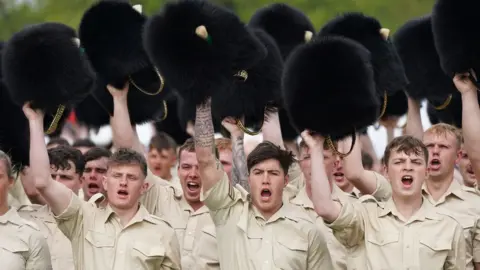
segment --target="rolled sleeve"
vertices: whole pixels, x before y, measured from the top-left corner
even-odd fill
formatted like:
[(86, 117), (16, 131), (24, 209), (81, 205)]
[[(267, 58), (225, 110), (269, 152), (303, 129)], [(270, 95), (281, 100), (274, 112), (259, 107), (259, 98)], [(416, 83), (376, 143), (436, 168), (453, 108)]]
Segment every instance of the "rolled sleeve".
[(466, 241), (464, 237), (462, 227), (458, 224), (456, 228), (452, 245), (453, 249), (449, 251), (445, 265), (444, 270), (462, 270), (466, 269)]
[(353, 247), (359, 244), (363, 241), (365, 233), (365, 229), (364, 218), (362, 212), (363, 205), (358, 203), (350, 203), (352, 202), (341, 200), (343, 201), (338, 201), (342, 204), (342, 208), (340, 213), (336, 220), (329, 224), (325, 222), (325, 225), (333, 230), (333, 234), (340, 243), (346, 247)]
[(29, 239), (29, 244), (30, 252), (27, 262), (26, 260), (26, 265), (25, 270), (51, 270), (52, 268), (50, 251), (46, 240), (40, 232), (36, 232), (31, 235)]
[[(71, 241), (74, 236), (81, 230), (83, 223), (83, 212), (82, 205), (83, 201), (78, 197), (74, 194), (72, 194), (70, 202), (68, 206), (64, 211), (64, 212), (54, 217), (57, 222), (59, 228), (67, 238)], [(91, 209), (95, 207), (87, 203), (86, 205), (91, 206)]]
[(388, 180), (382, 175), (376, 172), (373, 172), (376, 178), (376, 190), (373, 192), (372, 196), (379, 201), (386, 201), (390, 199), (392, 192), (391, 186)]
[(477, 219), (477, 220), (474, 227), (472, 228), (473, 232), (473, 259), (474, 263), (480, 263), (480, 219)]

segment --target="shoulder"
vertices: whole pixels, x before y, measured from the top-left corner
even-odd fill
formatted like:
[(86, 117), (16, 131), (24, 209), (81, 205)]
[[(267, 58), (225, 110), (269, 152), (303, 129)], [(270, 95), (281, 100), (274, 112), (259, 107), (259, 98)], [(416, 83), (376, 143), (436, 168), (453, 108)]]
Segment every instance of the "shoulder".
[[(385, 202), (381, 201), (378, 201), (374, 196), (370, 195), (362, 195), (358, 200), (359, 203), (365, 207), (370, 209), (373, 208), (379, 208), (384, 209), (385, 207)], [(358, 205), (358, 203), (353, 203), (353, 205)]]
[(145, 217), (145, 220), (159, 228), (169, 231), (174, 231), (173, 226), (165, 219), (161, 217), (155, 215), (149, 214), (149, 215)]

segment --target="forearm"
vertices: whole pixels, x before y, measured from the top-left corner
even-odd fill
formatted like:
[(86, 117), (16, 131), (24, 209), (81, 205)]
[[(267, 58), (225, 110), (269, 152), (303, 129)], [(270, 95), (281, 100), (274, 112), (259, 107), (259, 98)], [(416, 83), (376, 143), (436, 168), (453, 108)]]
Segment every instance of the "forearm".
[(52, 182), (50, 174), (50, 166), (48, 154), (45, 142), (43, 127), (43, 121), (29, 121), (30, 131), (30, 146), (29, 155), (30, 171), (32, 174), (32, 178), (34, 181), (35, 188), (40, 189), (45, 188)]
[(133, 128), (130, 121), (129, 113), (128, 108), (127, 101), (126, 97), (113, 97), (114, 111), (113, 115), (110, 119), (110, 123), (112, 132), (112, 140), (114, 145), (118, 148), (133, 148), (135, 145), (135, 140), (136, 136)]
[(406, 130), (405, 135), (409, 135), (421, 140), (423, 139), (423, 128), (421, 120), (420, 109), (420, 103), (410, 98), (408, 98), (408, 104), (407, 119)]
[(214, 130), (211, 112), (211, 101), (207, 101), (206, 104), (198, 105), (196, 110), (195, 131), (194, 142), (195, 140), (195, 150), (199, 167), (199, 173), (202, 180), (202, 184), (204, 192), (207, 191), (216, 184), (216, 182), (220, 180), (222, 171), (221, 165), (217, 160), (215, 156)]
[(280, 122), (278, 112), (275, 112), (268, 115), (268, 121), (265, 121), (263, 126), (262, 129), (263, 140), (271, 142), (281, 147), (281, 149), (285, 150), (285, 148), (282, 135), (280, 126)]
[(233, 185), (239, 184), (241, 186), (247, 191), (251, 191), (248, 182), (248, 172), (246, 159), (243, 140), (243, 135), (236, 137), (232, 135), (232, 150), (233, 158), (232, 179)]
[(480, 110), (478, 102), (478, 93), (475, 91), (470, 91), (462, 94), (462, 122), (464, 141), (464, 146), (474, 169), (476, 174), (480, 174), (480, 136), (477, 135), (480, 134)]

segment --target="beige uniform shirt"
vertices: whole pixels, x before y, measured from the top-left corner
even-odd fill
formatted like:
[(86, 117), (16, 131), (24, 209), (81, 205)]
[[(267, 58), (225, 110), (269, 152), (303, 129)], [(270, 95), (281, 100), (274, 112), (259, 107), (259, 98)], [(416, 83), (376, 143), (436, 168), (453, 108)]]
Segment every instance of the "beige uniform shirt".
[(195, 259), (193, 253), (195, 247), (202, 232), (203, 227), (213, 224), (208, 208), (205, 205), (195, 212), (184, 198), (181, 191), (171, 184), (164, 184), (163, 180), (149, 173), (148, 180), (150, 186), (149, 190), (142, 196), (142, 202), (150, 213), (163, 218), (168, 221), (175, 230), (181, 249), (181, 259), (182, 269), (187, 270), (191, 270), (195, 269)]
[(332, 269), (332, 264), (323, 235), (306, 214), (296, 206), (286, 203), (269, 220), (265, 220), (251, 203), (249, 196), (244, 196), (242, 192), (231, 186), (228, 177), (225, 173), (222, 179), (207, 192), (202, 194), (202, 198), (209, 209), (216, 228), (219, 262), (223, 269), (235, 270), (256, 269)]
[(18, 211), (19, 215), (23, 218), (35, 222), (38, 227), (47, 241), (50, 252), (53, 270), (75, 270), (74, 266), (71, 243), (59, 229), (52, 213), (48, 206), (34, 205), (27, 205), (19, 207)]
[[(470, 190), (466, 187), (461, 185), (456, 181), (452, 181), (451, 185), (444, 195), (436, 203), (426, 189), (426, 186), (423, 187), (423, 193), (428, 202), (435, 207), (444, 211), (448, 211), (448, 214), (452, 216), (462, 226), (467, 246), (467, 254), (466, 259), (467, 269), (473, 269), (474, 267), (472, 261), (480, 262), (480, 257), (473, 258), (474, 243), (473, 242), (475, 232), (474, 231), (474, 226), (476, 222), (480, 217), (480, 196)], [(478, 246), (479, 250), (480, 246)]]
[(129, 223), (124, 228), (110, 206), (103, 208), (98, 208), (93, 204), (84, 202), (72, 193), (72, 199), (66, 210), (56, 218), (59, 228), (71, 242), (75, 264), (77, 270), (102, 270), (107, 269), (122, 270), (143, 269), (147, 270), (168, 269), (180, 269), (180, 248), (174, 230), (167, 222), (155, 216), (149, 214), (141, 204), (138, 211)]
[(333, 231), (335, 236), (349, 251), (347, 258), (348, 269), (363, 270), (371, 269), (380, 270), (386, 269), (390, 270), (403, 269), (416, 270), (465, 269), (466, 247), (461, 226), (452, 218), (446, 215), (440, 214), (428, 203), (424, 201), (421, 207), (409, 220), (405, 220), (395, 207), (393, 199), (384, 203), (376, 201), (373, 197), (367, 195), (360, 199), (361, 203), (342, 202), (343, 206), (338, 218), (332, 224), (327, 224)]
[(11, 208), (5, 215), (0, 216), (0, 269), (13, 270), (51, 270), (52, 268), (49, 250), (45, 237), (41, 234), (38, 228), (34, 223), (24, 219), (19, 216), (15, 208)]

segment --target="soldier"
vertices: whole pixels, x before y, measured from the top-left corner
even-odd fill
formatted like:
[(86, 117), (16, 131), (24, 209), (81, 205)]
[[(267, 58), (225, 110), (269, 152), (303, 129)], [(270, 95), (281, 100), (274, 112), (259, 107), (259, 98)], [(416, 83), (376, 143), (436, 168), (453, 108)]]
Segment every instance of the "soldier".
[(104, 148), (98, 147), (94, 147), (86, 152), (84, 155), (85, 163), (85, 168), (82, 175), (82, 188), (84, 196), (84, 200), (88, 201), (96, 194), (100, 193), (105, 195), (105, 190), (102, 183), (108, 169), (107, 165), (109, 159), (111, 155), (110, 151)]

